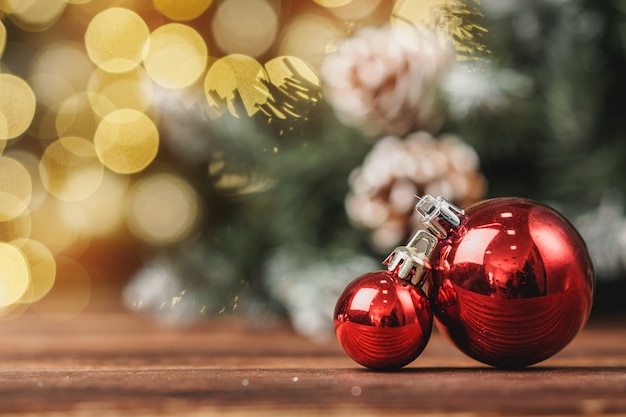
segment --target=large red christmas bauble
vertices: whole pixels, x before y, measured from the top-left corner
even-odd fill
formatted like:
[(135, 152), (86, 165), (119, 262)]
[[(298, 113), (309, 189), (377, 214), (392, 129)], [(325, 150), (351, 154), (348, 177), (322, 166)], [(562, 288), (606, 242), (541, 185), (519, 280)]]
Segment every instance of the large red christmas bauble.
[(477, 360), (498, 367), (517, 368), (527, 366), (547, 359), (565, 347), (585, 324), (591, 309), (594, 284), (592, 266), (585, 244), (574, 228), (559, 214), (550, 208), (531, 201), (515, 198), (501, 198), (482, 202), (467, 208), (459, 226), (453, 228), (435, 251), (438, 255), (433, 260), (432, 281), (428, 291), (438, 325), (460, 350)]
[(412, 362), (424, 349), (430, 337), (433, 320), (432, 312), (425, 294), (421, 289), (401, 279), (393, 272), (381, 270), (364, 274), (348, 285), (338, 300), (334, 312), (334, 325), (337, 338), (344, 351), (356, 362), (368, 368), (376, 370), (391, 370), (400, 368)]

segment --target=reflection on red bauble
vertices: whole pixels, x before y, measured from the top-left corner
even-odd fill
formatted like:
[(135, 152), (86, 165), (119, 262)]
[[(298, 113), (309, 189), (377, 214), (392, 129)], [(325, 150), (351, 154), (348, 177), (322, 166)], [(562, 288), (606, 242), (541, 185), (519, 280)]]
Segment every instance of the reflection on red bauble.
[(517, 368), (527, 366), (547, 359), (565, 347), (585, 324), (591, 309), (594, 284), (592, 266), (585, 244), (574, 228), (560, 215), (550, 208), (528, 200), (513, 198), (502, 198), (485, 201), (467, 208), (460, 224), (439, 244), (438, 255), (433, 261), (432, 281), (428, 291), (439, 326), (458, 348), (478, 361), (498, 367)]
[(409, 283), (402, 280), (393, 272), (385, 271), (374, 271), (361, 276), (348, 285), (338, 300), (334, 314), (334, 326), (338, 341), (348, 355), (356, 362), (368, 368), (378, 370), (391, 370), (400, 368), (412, 362), (424, 349), (430, 337), (433, 318), (429, 303), (423, 291)]

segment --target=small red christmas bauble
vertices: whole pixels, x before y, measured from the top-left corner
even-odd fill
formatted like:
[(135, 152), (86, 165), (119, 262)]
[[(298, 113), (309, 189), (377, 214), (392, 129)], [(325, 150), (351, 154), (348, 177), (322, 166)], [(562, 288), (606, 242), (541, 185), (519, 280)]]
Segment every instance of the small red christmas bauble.
[(549, 207), (527, 200), (515, 198), (501, 198), (484, 201), (466, 209), (459, 225), (451, 230), (439, 245), (437, 259), (433, 259), (432, 282), (428, 291), (438, 325), (460, 350), (476, 360), (498, 367), (519, 368), (545, 360), (558, 352), (568, 344), (585, 324), (591, 309), (594, 284), (592, 265), (584, 242), (568, 221)]
[(430, 337), (432, 329), (433, 318), (427, 297), (421, 289), (401, 279), (393, 272), (381, 270), (364, 274), (350, 283), (338, 299), (334, 313), (334, 325), (337, 338), (344, 351), (356, 362), (368, 368), (376, 370), (391, 370), (400, 368), (412, 362), (424, 349)]

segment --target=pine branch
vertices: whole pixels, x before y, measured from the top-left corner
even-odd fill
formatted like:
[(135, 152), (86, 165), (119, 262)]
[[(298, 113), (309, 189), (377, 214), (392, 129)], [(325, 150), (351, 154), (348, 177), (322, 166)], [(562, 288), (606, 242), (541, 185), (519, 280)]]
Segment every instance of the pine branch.
[(484, 42), (483, 37), (488, 31), (484, 24), (484, 16), (480, 10), (480, 0), (452, 0), (445, 2), (438, 7), (435, 13), (436, 27), (446, 33), (455, 48), (458, 60), (477, 60), (482, 58), (492, 53)]

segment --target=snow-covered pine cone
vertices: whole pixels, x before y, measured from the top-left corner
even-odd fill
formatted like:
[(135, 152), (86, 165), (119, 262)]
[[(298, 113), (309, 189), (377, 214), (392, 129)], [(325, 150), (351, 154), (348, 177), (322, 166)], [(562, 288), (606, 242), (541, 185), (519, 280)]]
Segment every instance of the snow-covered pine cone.
[(413, 131), (422, 130), (434, 132), (441, 126), (444, 112), (438, 102), (438, 91), (442, 79), (455, 62), (452, 47), (443, 44), (434, 31), (425, 28), (401, 29), (385, 26), (380, 28), (366, 27), (338, 46), (337, 50), (327, 56), (321, 68), (325, 97), (333, 107), (337, 116), (343, 123), (357, 128), (369, 135), (376, 136), (391, 134), (401, 136)]
[(417, 201), (415, 197), (427, 194), (443, 196), (460, 207), (464, 207), (483, 198), (486, 188), (486, 182), (479, 170), (479, 159), (474, 149), (453, 135), (442, 135), (437, 138), (426, 132), (415, 132), (402, 139), (395, 136), (388, 136), (378, 140), (361, 165), (352, 172), (349, 179), (350, 189), (345, 201), (346, 210), (351, 221), (358, 227), (370, 230), (370, 239), (373, 248), (381, 252), (386, 252), (398, 245), (403, 244), (417, 228), (419, 223), (413, 209)]

